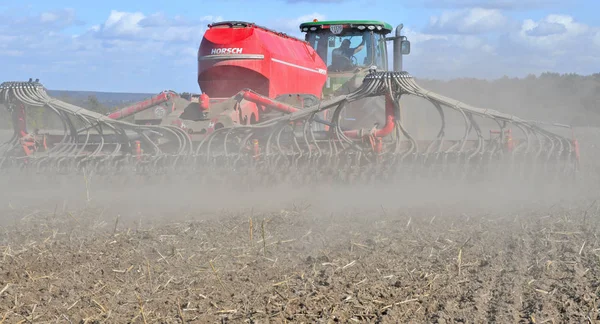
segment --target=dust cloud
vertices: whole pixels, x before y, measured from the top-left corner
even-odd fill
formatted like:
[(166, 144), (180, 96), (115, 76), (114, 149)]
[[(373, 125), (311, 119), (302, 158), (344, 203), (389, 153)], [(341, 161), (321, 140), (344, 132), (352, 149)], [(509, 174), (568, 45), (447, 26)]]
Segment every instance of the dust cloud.
[[(28, 206), (37, 208), (61, 206), (79, 207), (91, 204), (103, 206), (108, 214), (145, 215), (150, 218), (169, 220), (173, 215), (215, 214), (224, 209), (241, 211), (283, 209), (298, 204), (307, 204), (317, 213), (327, 214), (363, 210), (367, 215), (369, 210), (415, 208), (421, 206), (476, 208), (480, 210), (519, 207), (531, 204), (549, 204), (570, 199), (582, 199), (594, 194), (600, 179), (600, 167), (596, 159), (599, 149), (597, 142), (600, 132), (596, 127), (577, 126), (573, 129), (553, 128), (549, 129), (567, 137), (572, 133), (579, 139), (581, 146), (581, 171), (575, 182), (567, 185), (554, 183), (523, 183), (518, 175), (478, 184), (443, 183), (424, 179), (418, 179), (391, 184), (360, 185), (354, 186), (319, 185), (310, 187), (283, 185), (272, 187), (238, 187), (229, 179), (219, 179), (216, 184), (201, 185), (191, 177), (183, 175), (168, 178), (159, 182), (147, 181), (105, 181), (101, 179), (90, 179), (87, 188), (83, 176), (9, 175), (3, 174), (1, 182), (0, 210), (9, 206), (16, 208)], [(430, 80), (416, 80), (422, 87), (478, 107), (494, 109), (528, 119), (565, 123), (598, 119), (598, 113), (584, 110), (581, 105), (567, 107), (563, 98), (564, 81), (560, 76), (489, 81), (464, 79), (444, 82)], [(403, 97), (403, 124), (415, 139), (434, 139), (441, 125), (440, 116), (430, 103), (420, 98)], [(458, 139), (464, 134), (464, 122), (462, 114), (445, 108), (446, 139)], [(494, 122), (478, 119), (484, 131), (499, 128)], [(582, 76), (580, 89), (588, 89), (590, 81)], [(11, 131), (2, 131), (2, 137), (10, 137)], [(230, 187), (222, 185), (231, 181)]]
[(134, 178), (128, 180), (93, 178), (85, 179), (83, 175), (58, 175), (49, 177), (44, 175), (2, 175), (2, 194), (0, 198), (1, 209), (11, 208), (24, 209), (78, 209), (90, 206), (102, 208), (105, 216), (110, 218), (119, 215), (124, 218), (136, 219), (140, 217), (161, 223), (172, 221), (176, 218), (189, 220), (219, 215), (223, 211), (245, 213), (251, 212), (266, 213), (275, 210), (289, 209), (295, 206), (309, 206), (315, 217), (319, 215), (361, 213), (368, 218), (371, 213), (379, 213), (383, 210), (397, 210), (421, 208), (432, 208), (484, 212), (492, 210), (510, 212), (526, 208), (541, 208), (555, 204), (563, 204), (592, 199), (597, 193), (596, 183), (580, 176), (572, 182), (566, 183), (541, 180), (531, 183), (518, 178), (498, 179), (476, 183), (467, 183), (456, 181), (438, 181), (424, 178), (400, 181), (396, 183), (341, 185), (323, 183), (312, 185), (283, 184), (270, 186), (236, 185), (237, 179), (222, 178), (220, 183), (202, 185), (191, 177), (167, 177), (157, 181)]

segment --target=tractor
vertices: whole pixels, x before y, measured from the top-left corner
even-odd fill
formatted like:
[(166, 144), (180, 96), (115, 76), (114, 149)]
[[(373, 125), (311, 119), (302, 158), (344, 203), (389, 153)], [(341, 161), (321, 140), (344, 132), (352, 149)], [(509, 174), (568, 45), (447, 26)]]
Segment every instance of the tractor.
[[(401, 24), (396, 27), (394, 36), (388, 36), (393, 30), (392, 26), (382, 21), (362, 20), (330, 21), (320, 21), (316, 19), (311, 22), (302, 23), (299, 28), (305, 35), (305, 39), (327, 65), (328, 75), (323, 91), (324, 99), (352, 92), (362, 84), (362, 80), (370, 70), (390, 70), (392, 64), (388, 58), (388, 42), (393, 41), (393, 71), (402, 72), (403, 55), (410, 55), (410, 42), (402, 33), (403, 25)], [(371, 126), (376, 122), (382, 123), (384, 122), (376, 112), (380, 112), (384, 104), (381, 98), (365, 98), (352, 104), (353, 108), (345, 109), (342, 119), (349, 128)]]

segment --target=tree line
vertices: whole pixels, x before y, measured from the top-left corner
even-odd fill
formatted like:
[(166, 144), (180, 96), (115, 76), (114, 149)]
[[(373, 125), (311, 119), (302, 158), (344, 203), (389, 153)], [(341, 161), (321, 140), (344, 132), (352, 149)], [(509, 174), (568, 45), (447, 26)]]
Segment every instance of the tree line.
[(512, 78), (506, 77), (489, 81), (485, 80), (464, 78), (447, 81), (431, 80), (416, 80), (420, 85), (427, 89), (472, 105), (508, 113), (527, 119), (568, 124), (575, 126), (600, 126), (600, 73), (584, 76), (576, 74), (563, 74), (546, 72), (538, 76), (530, 75), (524, 78)]

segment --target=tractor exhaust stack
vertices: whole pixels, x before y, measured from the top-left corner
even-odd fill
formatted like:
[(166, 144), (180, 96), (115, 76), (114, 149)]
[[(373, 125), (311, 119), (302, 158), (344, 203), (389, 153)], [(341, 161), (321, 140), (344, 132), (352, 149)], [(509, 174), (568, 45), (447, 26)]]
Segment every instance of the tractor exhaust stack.
[(389, 40), (393, 40), (393, 71), (398, 72), (403, 72), (403, 55), (408, 55), (410, 52), (410, 41), (407, 40), (406, 36), (402, 35), (403, 24), (399, 24), (395, 30), (395, 36), (387, 39)]

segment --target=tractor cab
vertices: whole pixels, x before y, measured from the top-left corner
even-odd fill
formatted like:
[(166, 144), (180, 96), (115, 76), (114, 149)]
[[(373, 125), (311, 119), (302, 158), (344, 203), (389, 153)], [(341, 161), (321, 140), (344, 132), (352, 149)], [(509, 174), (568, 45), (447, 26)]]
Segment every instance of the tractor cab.
[(386, 26), (386, 24), (358, 25), (352, 23), (342, 24), (338, 24), (327, 22), (320, 24), (315, 22), (301, 25), (301, 29), (306, 32), (305, 40), (315, 49), (323, 61), (327, 64), (329, 72), (348, 72), (363, 68), (368, 68), (374, 66), (380, 69), (387, 69), (385, 35), (391, 31), (391, 26)]
[[(305, 39), (317, 52), (322, 59), (327, 64), (329, 72), (347, 72), (365, 68), (375, 68), (379, 70), (387, 70), (388, 66), (386, 41), (395, 39), (385, 37), (394, 30), (392, 26), (384, 22), (376, 21), (326, 21), (320, 22), (316, 20), (301, 24), (299, 29), (305, 33)], [(401, 35), (402, 49), (401, 54), (405, 55), (410, 53), (410, 43)]]
[(325, 92), (334, 91), (355, 76), (365, 74), (369, 69), (373, 69), (385, 71), (390, 70), (387, 49), (387, 41), (394, 40), (394, 70), (401, 70), (402, 55), (410, 54), (410, 45), (405, 36), (400, 36), (401, 24), (396, 31), (396, 37), (385, 37), (393, 31), (393, 27), (385, 22), (364, 20), (332, 21), (320, 21), (316, 20), (300, 24), (300, 31), (305, 33), (305, 39), (327, 65), (329, 79)]
[[(402, 71), (402, 56), (410, 53), (410, 44), (406, 37), (401, 35), (402, 26), (401, 24), (396, 28), (394, 36), (387, 37), (394, 30), (391, 25), (381, 21), (359, 20), (337, 21), (319, 21), (315, 19), (311, 22), (305, 22), (300, 25), (300, 31), (305, 33), (305, 39), (325, 63), (327, 67), (327, 80), (322, 93), (324, 98), (350, 93), (360, 86), (364, 77), (372, 69), (383, 71), (391, 70), (388, 58), (387, 41), (393, 41), (393, 71)], [(350, 128), (372, 127), (375, 122), (383, 125), (385, 121), (382, 116), (374, 115), (374, 111), (383, 111), (384, 101), (380, 98), (375, 97), (362, 99), (353, 103), (341, 113), (342, 123)], [(379, 106), (383, 109), (374, 109)]]

